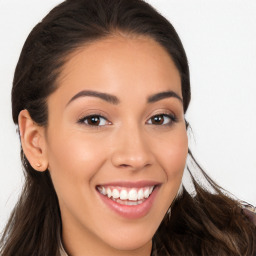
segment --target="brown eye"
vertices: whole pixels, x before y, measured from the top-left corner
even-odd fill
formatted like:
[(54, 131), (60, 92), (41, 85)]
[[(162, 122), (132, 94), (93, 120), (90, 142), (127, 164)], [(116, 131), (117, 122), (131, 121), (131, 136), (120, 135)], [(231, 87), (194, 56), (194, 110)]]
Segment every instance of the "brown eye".
[(90, 117), (87, 119), (87, 123), (90, 125), (99, 125), (100, 123), (100, 118), (97, 116), (91, 116), (93, 117)]
[(157, 115), (159, 116), (155, 116), (151, 118), (152, 122), (152, 124), (156, 125), (160, 125), (164, 123), (164, 116), (162, 115)]
[(107, 119), (99, 115), (90, 115), (92, 116), (88, 116), (83, 118), (79, 120), (79, 124), (80, 123), (90, 126), (103, 126), (107, 124), (108, 124), (108, 123)]
[(148, 121), (147, 123), (153, 125), (172, 125), (172, 123), (177, 121), (175, 116), (174, 115), (166, 114), (160, 114), (158, 115), (152, 116)]

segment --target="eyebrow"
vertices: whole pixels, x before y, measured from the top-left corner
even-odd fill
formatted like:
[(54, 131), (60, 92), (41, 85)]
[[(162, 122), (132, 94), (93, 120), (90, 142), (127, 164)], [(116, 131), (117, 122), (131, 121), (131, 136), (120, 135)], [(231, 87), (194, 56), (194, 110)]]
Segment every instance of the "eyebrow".
[(86, 97), (86, 96), (99, 98), (105, 101), (113, 104), (116, 105), (120, 103), (119, 99), (115, 96), (110, 94), (94, 91), (88, 90), (85, 90), (81, 91), (72, 97), (69, 102), (68, 102), (66, 106), (70, 104), (73, 101), (78, 98), (82, 97)]
[[(120, 103), (120, 101), (116, 96), (106, 93), (99, 92), (90, 90), (83, 90), (73, 96), (66, 105), (66, 106), (76, 99), (82, 97), (86, 97), (86, 96), (99, 98), (109, 103), (116, 105)], [(181, 97), (176, 93), (173, 91), (166, 91), (162, 92), (155, 94), (152, 95), (147, 98), (147, 103), (153, 103), (161, 100), (166, 98), (170, 98), (172, 97), (177, 98), (182, 104), (183, 102), (183, 101)]]
[(148, 97), (147, 102), (149, 103), (153, 103), (166, 98), (170, 98), (173, 97), (178, 99), (181, 103), (183, 103), (183, 99), (176, 93), (173, 91), (163, 91), (165, 92), (161, 92)]

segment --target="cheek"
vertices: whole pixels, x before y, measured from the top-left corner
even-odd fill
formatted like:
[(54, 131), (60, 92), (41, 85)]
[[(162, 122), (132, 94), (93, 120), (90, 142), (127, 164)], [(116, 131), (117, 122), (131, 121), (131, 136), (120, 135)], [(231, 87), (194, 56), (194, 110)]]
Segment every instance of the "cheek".
[(166, 177), (169, 180), (175, 180), (176, 178), (181, 179), (185, 167), (188, 151), (188, 140), (186, 132), (187, 131), (182, 129), (177, 131), (169, 136), (158, 145), (158, 147), (155, 147), (155, 151), (158, 156), (158, 161), (162, 166), (163, 170), (165, 171)]
[(50, 144), (48, 149), (49, 155), (49, 168), (53, 182), (57, 191), (59, 187), (65, 187), (65, 189), (71, 188), (72, 186), (80, 184), (88, 183), (90, 180), (101, 167), (105, 161), (104, 156), (105, 156), (104, 149), (101, 145), (101, 143), (94, 139), (86, 137), (83, 133), (74, 133), (70, 132), (65, 134), (60, 133), (53, 137), (49, 138)]
[(169, 165), (170, 167), (173, 166), (174, 172), (174, 176), (175, 174), (175, 169), (178, 175), (178, 173), (182, 172), (183, 175), (183, 172), (186, 162), (188, 151), (188, 144), (187, 135), (183, 135), (185, 136), (181, 136), (181, 139), (178, 138), (174, 139), (173, 144), (170, 149), (168, 156)]
[(162, 171), (159, 175), (162, 173), (164, 182), (161, 188), (161, 192), (162, 194), (161, 198), (161, 202), (158, 206), (159, 217), (160, 215), (162, 219), (165, 216), (166, 212), (172, 203), (176, 196), (181, 183), (182, 178), (186, 162), (188, 150), (188, 140), (185, 128), (184, 129), (176, 130), (164, 138), (166, 139), (161, 139), (161, 143), (155, 143), (154, 152), (157, 157), (157, 161), (161, 166)]

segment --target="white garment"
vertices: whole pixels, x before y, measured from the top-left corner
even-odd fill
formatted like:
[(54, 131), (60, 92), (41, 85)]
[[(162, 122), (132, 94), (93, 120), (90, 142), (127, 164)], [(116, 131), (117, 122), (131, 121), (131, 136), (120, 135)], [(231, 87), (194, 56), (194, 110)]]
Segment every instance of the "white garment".
[(63, 256), (68, 256), (68, 255), (65, 251), (61, 242), (60, 251), (60, 255)]

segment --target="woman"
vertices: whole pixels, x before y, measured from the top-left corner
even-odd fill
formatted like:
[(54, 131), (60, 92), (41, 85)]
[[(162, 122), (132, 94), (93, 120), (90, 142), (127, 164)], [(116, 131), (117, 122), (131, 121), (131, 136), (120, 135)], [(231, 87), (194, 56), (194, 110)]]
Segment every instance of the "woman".
[[(15, 72), (12, 94), (13, 120), (18, 124), (22, 148), (21, 155), (26, 174), (26, 181), (22, 195), (9, 220), (2, 239), (1, 255), (171, 255), (254, 255), (256, 251), (255, 228), (252, 214), (242, 209), (242, 205), (226, 196), (221, 188), (210, 179), (197, 164), (188, 148), (187, 137), (188, 123), (184, 119), (190, 100), (189, 70), (186, 55), (180, 40), (172, 25), (145, 2), (138, 0), (67, 0), (52, 10), (31, 32), (24, 46)], [(189, 194), (182, 185), (181, 181), (187, 158), (205, 177), (210, 188), (203, 188), (192, 175), (194, 193)]]

